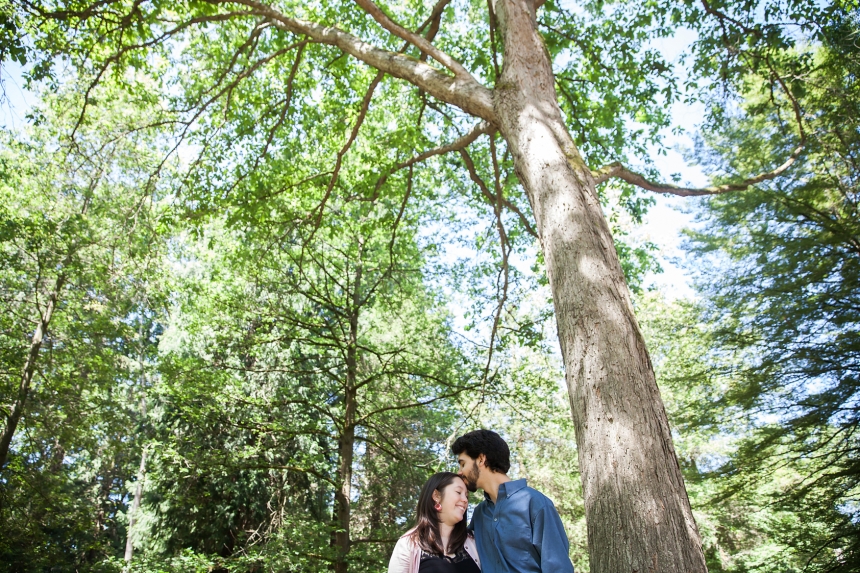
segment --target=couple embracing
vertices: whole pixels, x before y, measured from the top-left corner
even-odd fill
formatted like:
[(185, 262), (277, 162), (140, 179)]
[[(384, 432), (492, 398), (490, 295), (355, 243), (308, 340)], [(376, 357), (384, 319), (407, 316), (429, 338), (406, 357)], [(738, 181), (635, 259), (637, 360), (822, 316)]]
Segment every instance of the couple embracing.
[[(389, 564), (388, 573), (541, 573), (574, 573), (568, 554), (569, 543), (559, 516), (553, 504), (546, 496), (527, 486), (525, 479), (512, 481), (507, 475), (510, 466), (508, 445), (497, 433), (487, 430), (477, 430), (459, 437), (452, 446), (453, 453), (458, 457), (459, 474), (443, 472), (432, 475), (421, 490), (417, 510), (417, 525), (397, 542)], [(483, 490), (484, 500), (476, 507), (470, 525), (466, 525), (465, 516), (468, 506), (468, 493)]]

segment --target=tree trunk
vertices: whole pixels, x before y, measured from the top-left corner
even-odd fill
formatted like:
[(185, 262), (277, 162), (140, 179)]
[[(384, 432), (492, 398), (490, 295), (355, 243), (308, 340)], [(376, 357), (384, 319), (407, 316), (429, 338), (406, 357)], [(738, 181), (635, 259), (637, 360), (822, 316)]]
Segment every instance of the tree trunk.
[(354, 441), (355, 393), (348, 391), (345, 396), (345, 404), (346, 410), (345, 423), (352, 417), (353, 423), (346, 423), (339, 441), (339, 456), (338, 479), (339, 488), (335, 493), (336, 503), (336, 522), (337, 530), (335, 537), (337, 553), (335, 567), (335, 573), (346, 573), (348, 569), (347, 556), (350, 550), (350, 523), (351, 485)]
[(130, 564), (133, 556), (133, 542), (132, 538), (133, 530), (136, 520), (137, 515), (141, 502), (143, 483), (145, 475), (146, 459), (147, 455), (146, 448), (144, 447), (141, 458), (133, 502), (129, 514), (129, 520), (127, 532), (127, 538), (124, 556), (127, 568)]
[(668, 421), (611, 235), (596, 194), (594, 181), (566, 129), (559, 108), (549, 56), (536, 30), (532, 0), (495, 0), (495, 9), (504, 44), (504, 66), (495, 91), (494, 104), (501, 132), (511, 150), (518, 175), (527, 192), (537, 224), (551, 286), (576, 435), (585, 502), (591, 573), (706, 572), (705, 559), (671, 438)]
[[(147, 445), (143, 446), (133, 502), (129, 512), (129, 519), (124, 557), (126, 564), (127, 571), (133, 557), (133, 529), (141, 502), (147, 455)], [(140, 410), (141, 421), (145, 422), (147, 413), (146, 400), (146, 382), (145, 355), (146, 339), (143, 318), (141, 315), (138, 333), (138, 365), (140, 369), (139, 382), (143, 394), (140, 399), (139, 412)]]
[(65, 282), (65, 275), (60, 275), (57, 279), (54, 289), (49, 296), (47, 304), (40, 316), (40, 320), (32, 337), (30, 346), (21, 376), (17, 396), (0, 437), (0, 469), (5, 467), (11, 442), (23, 412), (28, 395), (40, 349), (57, 304), (59, 296)]
[(339, 441), (338, 489), (335, 495), (335, 507), (337, 531), (335, 535), (336, 549), (335, 573), (346, 573), (348, 569), (347, 557), (350, 550), (351, 486), (355, 436), (355, 425), (357, 402), (357, 346), (359, 315), (361, 300), (360, 290), (362, 277), (361, 257), (363, 256), (363, 246), (359, 245), (358, 265), (355, 272), (349, 321), (350, 332), (346, 355), (347, 372), (344, 399), (344, 410), (343, 427)]

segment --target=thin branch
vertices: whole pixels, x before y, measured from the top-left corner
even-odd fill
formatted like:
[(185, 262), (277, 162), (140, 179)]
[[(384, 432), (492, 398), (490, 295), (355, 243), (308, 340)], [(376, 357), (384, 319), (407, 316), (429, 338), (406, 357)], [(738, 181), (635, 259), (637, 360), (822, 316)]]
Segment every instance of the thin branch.
[(757, 28), (752, 28), (720, 11), (711, 7), (707, 0), (701, 0), (705, 12), (716, 17), (721, 21), (725, 20), (737, 26), (746, 33), (761, 38), (763, 34), (761, 30)]
[[(303, 49), (308, 40), (303, 40), (286, 47), (258, 60), (248, 67), (244, 68), (241, 73), (236, 74), (230, 82), (202, 104), (191, 118), (179, 123), (185, 126), (176, 139), (175, 145), (167, 152), (156, 170), (155, 174), (159, 173), (170, 157), (177, 152), (196, 121), (205, 111), (225, 94), (231, 91), (244, 79), (255, 73), (258, 69), (284, 54), (296, 48)], [(189, 173), (197, 166), (204, 156), (204, 152), (208, 146), (209, 141), (214, 138), (217, 131), (213, 133), (205, 142), (202, 149), (188, 171)], [(209, 94), (216, 86), (221, 86), (227, 75), (227, 69), (225, 72), (212, 87), (204, 93)], [(238, 180), (230, 189), (232, 189), (238, 184)]]
[[(175, 27), (148, 41), (122, 47), (116, 52), (107, 58), (99, 68), (94, 78), (90, 81), (84, 94), (81, 112), (72, 131), (73, 136), (81, 126), (85, 118), (88, 105), (92, 100), (91, 95), (102, 78), (112, 65), (120, 62), (123, 56), (132, 51), (149, 48), (177, 34), (183, 30), (193, 25), (206, 23), (226, 21), (237, 16), (251, 15), (251, 12), (229, 12), (227, 13), (193, 18)], [(37, 6), (33, 8), (43, 17), (61, 17), (55, 13), (42, 12)]]
[(389, 177), (398, 171), (405, 168), (410, 167), (431, 157), (454, 151), (460, 151), (476, 140), (482, 134), (490, 134), (495, 133), (496, 127), (488, 122), (484, 121), (478, 124), (468, 133), (449, 144), (428, 150), (397, 165), (379, 179), (376, 184), (375, 189), (377, 191), (384, 185)]
[(409, 199), (413, 190), (413, 176), (414, 166), (410, 164), (407, 180), (407, 187), (405, 192), (396, 218), (392, 226), (391, 237), (388, 247), (390, 265), (394, 265), (394, 253), (393, 249), (396, 239), (396, 233), (405, 211)]
[(382, 413), (396, 411), (418, 408), (434, 403), (438, 401), (456, 396), (472, 388), (463, 387), (451, 392), (440, 394), (426, 400), (420, 400), (405, 404), (398, 404), (380, 408), (367, 413), (362, 417), (357, 419), (355, 425), (365, 425), (366, 421), (375, 416)]
[[(379, 71), (370, 84), (363, 99), (358, 116), (348, 139), (337, 155), (334, 169), (322, 200), (317, 208), (319, 212), (316, 217), (314, 229), (318, 228), (321, 223), (326, 204), (337, 182), (343, 159), (346, 154), (355, 140), (362, 125), (366, 117), (373, 94), (384, 76), (384, 72)], [(312, 232), (308, 242), (314, 237)]]
[(775, 70), (770, 57), (766, 56), (765, 60), (769, 69), (776, 79), (786, 96), (791, 102), (800, 136), (801, 146), (805, 143), (806, 137), (806, 132), (803, 126), (802, 112), (799, 103), (787, 86), (782, 76)]
[(302, 58), (303, 52), (307, 44), (306, 40), (298, 46), (296, 57), (291, 68), (287, 83), (287, 90), (282, 109), (279, 115), (278, 119), (269, 131), (268, 136), (262, 151), (255, 160), (254, 169), (257, 168), (261, 159), (266, 156), (278, 129), (283, 125), (292, 103), (294, 81)]
[[(767, 180), (771, 180), (781, 175), (793, 165), (799, 158), (805, 147), (807, 135), (803, 123), (802, 111), (799, 103), (786, 84), (783, 78), (774, 67), (770, 57), (765, 57), (766, 65), (788, 99), (791, 103), (800, 139), (799, 144), (784, 163), (771, 171), (760, 174), (737, 183), (701, 188), (688, 188), (667, 184), (655, 183), (648, 180), (643, 176), (629, 170), (619, 162), (612, 163), (592, 172), (596, 185), (603, 183), (612, 177), (616, 177), (647, 190), (681, 196), (700, 196), (720, 194), (733, 191), (740, 191)], [(707, 12), (729, 21), (743, 28), (742, 24), (715, 10), (711, 10), (706, 0), (701, 0)]]
[(271, 198), (281, 194), (293, 188), (298, 187), (315, 179), (318, 178), (331, 175), (333, 171), (326, 171), (313, 174), (306, 177), (295, 183), (288, 184), (268, 193), (259, 196), (258, 199), (263, 200)]
[(737, 183), (699, 188), (691, 188), (662, 183), (657, 183), (650, 181), (640, 174), (630, 171), (618, 161), (605, 166), (591, 173), (595, 180), (595, 186), (603, 183), (612, 178), (618, 178), (644, 189), (655, 192), (680, 196), (701, 196), (722, 194), (728, 192), (744, 190), (761, 182), (771, 180), (781, 175), (797, 161), (804, 149), (804, 145), (802, 144), (796, 148), (785, 162), (774, 170), (749, 178)]
[(478, 174), (473, 161), (465, 148), (461, 148), (459, 151), (472, 181), (477, 185), (489, 203), (493, 205), (500, 201), (504, 206), (516, 214), (527, 232), (536, 238), (540, 238), (537, 232), (519, 208), (502, 196), (497, 197)]
[(494, 138), (490, 138), (490, 147), (494, 173), (494, 182), (497, 200), (494, 204), (494, 214), (500, 241), (500, 247), (502, 256), (501, 267), (499, 272), (502, 277), (502, 287), (496, 292), (500, 292), (489, 341), (489, 349), (483, 377), (483, 384), (487, 382), (495, 346), (495, 339), (498, 333), (502, 313), (508, 297), (509, 279), (509, 256), (511, 249), (501, 216), (503, 192), (500, 180), (500, 172), (498, 164)]
[(487, 0), (487, 4), (489, 21), (490, 43), (490, 47), (492, 55), (493, 68), (495, 73), (495, 78), (497, 79), (501, 76), (496, 47), (496, 38), (497, 18), (493, 6), (493, 0)]
[[(420, 32), (429, 24), (429, 28), (424, 36), (428, 42), (432, 42), (439, 30), (441, 25), (441, 21), (444, 10), (451, 1), (452, 0), (439, 0), (434, 6), (430, 16), (427, 20), (417, 31)], [(419, 58), (422, 61), (426, 61), (428, 55), (426, 52), (422, 52)]]

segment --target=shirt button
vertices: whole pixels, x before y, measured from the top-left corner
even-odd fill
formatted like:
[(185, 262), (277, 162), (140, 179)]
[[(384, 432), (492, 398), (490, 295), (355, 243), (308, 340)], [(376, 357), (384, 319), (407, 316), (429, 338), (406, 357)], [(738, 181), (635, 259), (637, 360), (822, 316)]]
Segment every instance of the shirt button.
[(498, 518), (494, 518), (494, 521), (498, 521)]

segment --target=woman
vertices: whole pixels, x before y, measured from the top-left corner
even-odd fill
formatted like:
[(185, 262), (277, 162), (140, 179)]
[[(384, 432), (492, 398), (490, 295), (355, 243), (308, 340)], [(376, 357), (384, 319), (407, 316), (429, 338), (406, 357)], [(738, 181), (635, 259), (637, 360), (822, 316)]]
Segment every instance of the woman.
[(417, 508), (417, 525), (398, 540), (390, 560), (388, 573), (480, 573), (478, 554), (474, 539), (467, 531), (465, 516), (468, 505), (468, 491), (464, 482), (456, 473), (442, 472), (432, 475), (421, 490)]

